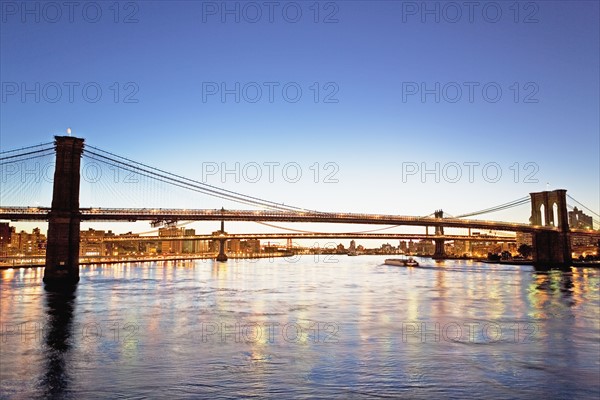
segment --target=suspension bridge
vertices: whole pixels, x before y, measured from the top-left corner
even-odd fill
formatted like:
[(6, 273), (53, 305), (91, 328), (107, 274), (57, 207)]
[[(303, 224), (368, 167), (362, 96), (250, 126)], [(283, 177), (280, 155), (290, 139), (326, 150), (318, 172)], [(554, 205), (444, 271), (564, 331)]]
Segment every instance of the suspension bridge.
[[(427, 216), (414, 216), (325, 212), (287, 205), (221, 188), (144, 164), (99, 148), (84, 144), (84, 139), (68, 136), (56, 136), (54, 142), (0, 152), (0, 166), (8, 175), (15, 164), (50, 156), (55, 157), (51, 207), (24, 205), (0, 206), (0, 220), (23, 221), (48, 221), (48, 239), (44, 277), (46, 283), (71, 283), (79, 281), (79, 258), (80, 225), (81, 221), (150, 221), (155, 225), (180, 221), (221, 221), (221, 228), (216, 235), (198, 235), (201, 239), (208, 238), (220, 241), (220, 251), (217, 260), (225, 261), (227, 257), (224, 251), (226, 240), (245, 237), (284, 238), (417, 238), (430, 239), (435, 242), (435, 258), (444, 258), (444, 241), (449, 240), (478, 240), (470, 235), (444, 235), (444, 228), (484, 229), (505, 232), (521, 232), (532, 234), (534, 262), (548, 266), (563, 266), (571, 264), (571, 234), (598, 237), (600, 233), (589, 229), (569, 228), (567, 198), (599, 217), (595, 212), (568, 195), (564, 189), (532, 193), (528, 196), (496, 206), (448, 218), (440, 209)], [(251, 210), (238, 209), (107, 208), (95, 207), (80, 208), (79, 203), (82, 158), (112, 168), (170, 186), (253, 207)], [(236, 235), (225, 232), (224, 225), (225, 221), (290, 222), (406, 226), (421, 226), (427, 229), (426, 235), (353, 232), (342, 233), (308, 232)], [(531, 215), (529, 223), (520, 223), (474, 219), (470, 218), (508, 209), (531, 203)], [(507, 236), (498, 236), (485, 241), (515, 241)], [(429, 228), (434, 228), (434, 235), (429, 235)]]

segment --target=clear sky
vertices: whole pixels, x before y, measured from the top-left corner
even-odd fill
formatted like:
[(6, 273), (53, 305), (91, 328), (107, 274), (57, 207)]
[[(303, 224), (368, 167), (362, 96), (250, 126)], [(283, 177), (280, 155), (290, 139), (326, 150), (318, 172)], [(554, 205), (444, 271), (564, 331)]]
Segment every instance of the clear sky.
[[(569, 194), (598, 212), (600, 195), (599, 8), (598, 1), (557, 1), (437, 2), (382, 1), (212, 2), (195, 1), (81, 2), (15, 2), (1, 0), (0, 68), (2, 87), (0, 134), (2, 150), (50, 141), (70, 127), (90, 145), (214, 185), (287, 204), (321, 210), (426, 215), (441, 207), (454, 216), (507, 202), (547, 188), (566, 188)], [(124, 184), (121, 179), (113, 192), (98, 183), (82, 182), (82, 206), (150, 206), (194, 208), (243, 207), (217, 199), (152, 190)], [(529, 209), (523, 207), (495, 217), (527, 223)], [(234, 169), (239, 162), (239, 183), (234, 172), (223, 176), (223, 168)], [(49, 205), (49, 198), (41, 190), (37, 204)]]

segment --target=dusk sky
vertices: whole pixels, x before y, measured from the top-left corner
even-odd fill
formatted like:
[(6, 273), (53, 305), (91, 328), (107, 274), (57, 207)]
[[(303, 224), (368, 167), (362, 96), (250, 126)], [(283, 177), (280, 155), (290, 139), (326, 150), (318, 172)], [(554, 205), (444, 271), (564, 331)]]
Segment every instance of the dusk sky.
[[(462, 2), (363, 1), (234, 2), (162, 1), (114, 2), (80, 2), (71, 9), (62, 3), (1, 1), (0, 50), (2, 91), (0, 127), (2, 150), (48, 142), (71, 126), (74, 136), (85, 138), (85, 144), (216, 186), (291, 205), (325, 211), (427, 215), (440, 208), (453, 215), (491, 207), (543, 190), (561, 188), (598, 213), (600, 206), (600, 109), (599, 2), (591, 1), (477, 2), (471, 9)], [(81, 206), (116, 207), (247, 208), (223, 200), (165, 190), (157, 191), (119, 181), (115, 190), (83, 180), (81, 192)], [(489, 217), (527, 222), (528, 206)], [(41, 190), (38, 199), (26, 198), (43, 206), (51, 203), (47, 191)], [(239, 163), (239, 183), (233, 174), (221, 175), (223, 165), (232, 170)], [(439, 173), (422, 174), (423, 166), (434, 171), (439, 162)], [(273, 165), (273, 183), (268, 180), (269, 165)], [(3, 204), (18, 201), (10, 196), (2, 199)], [(256, 180), (256, 164), (261, 167), (261, 178)]]

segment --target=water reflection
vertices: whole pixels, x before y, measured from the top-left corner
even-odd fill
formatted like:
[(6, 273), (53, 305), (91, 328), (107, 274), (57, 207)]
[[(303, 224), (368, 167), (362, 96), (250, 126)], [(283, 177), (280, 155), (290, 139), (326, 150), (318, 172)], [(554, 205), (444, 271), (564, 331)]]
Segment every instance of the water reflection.
[(73, 327), (73, 316), (75, 308), (75, 288), (62, 288), (60, 289), (47, 289), (45, 293), (45, 298), (47, 318), (47, 323), (45, 327), (44, 350), (43, 348), (45, 363), (44, 374), (39, 385), (43, 388), (44, 398), (65, 398), (71, 381), (68, 359), (72, 345)]
[(559, 292), (563, 294), (563, 297), (568, 298), (573, 296), (575, 288), (573, 280), (573, 272), (551, 271), (553, 272), (534, 272), (535, 280), (535, 290), (542, 292), (546, 292), (554, 294)]
[[(425, 268), (400, 268), (382, 265), (382, 256), (345, 257), (336, 263), (317, 262), (312, 256), (290, 264), (285, 259), (229, 262), (198, 261), (191, 265), (162, 263), (104, 266), (83, 269), (77, 293), (42, 291), (41, 272), (0, 271), (0, 321), (5, 332), (0, 350), (0, 398), (160, 398), (319, 397), (458, 398), (597, 398), (600, 271), (591, 269), (537, 273), (532, 268), (451, 261), (435, 265), (431, 260), (418, 259)], [(33, 342), (32, 327), (46, 326)]]

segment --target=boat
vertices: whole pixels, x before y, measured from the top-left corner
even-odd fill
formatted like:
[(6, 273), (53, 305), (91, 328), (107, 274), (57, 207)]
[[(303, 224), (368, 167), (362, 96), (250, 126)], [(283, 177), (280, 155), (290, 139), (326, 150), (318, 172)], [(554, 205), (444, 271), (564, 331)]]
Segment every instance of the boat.
[(411, 257), (407, 260), (406, 261), (406, 266), (419, 266), (419, 264), (416, 260)]
[(419, 264), (416, 260), (411, 257), (407, 258), (409, 259), (386, 259), (384, 263), (384, 264), (388, 265), (401, 266), (405, 266), (414, 267), (419, 266)]

